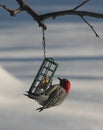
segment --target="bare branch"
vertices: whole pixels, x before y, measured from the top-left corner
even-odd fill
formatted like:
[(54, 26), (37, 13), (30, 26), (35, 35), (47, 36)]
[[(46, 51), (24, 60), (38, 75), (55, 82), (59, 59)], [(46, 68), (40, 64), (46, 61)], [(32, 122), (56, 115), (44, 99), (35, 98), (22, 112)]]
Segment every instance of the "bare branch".
[(40, 16), (29, 6), (23, 1), (25, 0), (16, 0), (22, 9), (23, 10), (27, 12), (28, 14), (32, 16), (34, 20), (36, 20), (40, 27), (41, 27), (45, 30), (48, 28), (46, 26), (43, 22), (43, 20), (40, 20)]
[(40, 16), (40, 20), (44, 20), (50, 18), (61, 16), (68, 15), (73, 15), (84, 16), (88, 16), (96, 18), (103, 18), (103, 14), (90, 12), (86, 11), (82, 11), (68, 10), (64, 10), (66, 11), (61, 11), (49, 13), (45, 14)]
[(0, 6), (10, 13), (11, 16), (17, 16), (15, 15), (21, 12), (21, 11), (25, 11), (31, 16), (32, 16), (35, 21), (37, 21), (37, 22), (41, 28), (42, 27), (45, 31), (47, 28), (45, 24), (44, 24), (42, 20), (40, 20), (40, 16), (32, 9), (23, 1), (25, 0), (16, 0), (20, 6), (18, 9), (12, 10), (10, 9), (6, 6), (2, 4), (0, 4)]
[(89, 26), (96, 36), (96, 37), (100, 37), (99, 36), (91, 24), (82, 16), (81, 15), (82, 20)]
[(20, 8), (13, 10), (9, 9), (8, 7), (2, 4), (0, 4), (0, 6), (10, 13), (11, 16), (14, 16), (18, 13), (22, 11), (22, 8)]
[(72, 10), (76, 10), (91, 0), (87, 0), (83, 2), (79, 5), (77, 6)]
[(83, 21), (90, 27), (97, 37), (99, 36), (94, 29), (93, 26), (90, 25), (84, 18), (84, 16), (87, 16), (95, 18), (103, 18), (103, 14), (97, 13), (86, 11), (78, 11), (76, 10), (91, 0), (86, 0), (74, 8), (69, 10), (65, 10), (56, 12), (53, 12), (41, 15), (38, 14), (27, 4), (26, 3), (24, 0), (16, 0), (19, 5), (19, 8), (14, 10), (9, 9), (8, 7), (2, 4), (0, 4), (0, 6), (10, 13), (11, 16), (14, 16), (22, 11), (26, 11), (29, 15), (33, 17), (34, 20), (38, 23), (40, 27), (42, 27), (43, 30), (46, 30), (47, 28), (43, 21), (47, 20), (45, 19), (60, 17), (58, 16), (71, 15), (76, 15), (82, 18)]

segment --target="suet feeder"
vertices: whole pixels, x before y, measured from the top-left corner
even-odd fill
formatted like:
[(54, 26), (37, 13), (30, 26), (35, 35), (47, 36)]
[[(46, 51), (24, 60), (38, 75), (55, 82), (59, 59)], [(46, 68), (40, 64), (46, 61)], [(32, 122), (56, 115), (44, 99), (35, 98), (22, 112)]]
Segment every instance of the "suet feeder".
[(44, 59), (39, 69), (39, 71), (38, 71), (36, 76), (28, 92), (28, 94), (36, 94), (36, 92), (39, 88), (39, 90), (46, 89), (48, 88), (48, 85), (49, 87), (52, 81), (52, 79), (56, 70), (58, 66), (58, 65), (54, 60), (53, 58), (44, 58)]

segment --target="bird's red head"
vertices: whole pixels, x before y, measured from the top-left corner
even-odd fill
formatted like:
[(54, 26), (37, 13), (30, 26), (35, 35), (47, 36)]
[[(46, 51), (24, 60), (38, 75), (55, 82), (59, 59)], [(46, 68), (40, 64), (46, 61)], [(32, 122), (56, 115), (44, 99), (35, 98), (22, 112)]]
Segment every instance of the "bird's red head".
[(69, 80), (65, 79), (58, 78), (60, 81), (61, 88), (62, 86), (66, 91), (68, 94), (70, 92), (71, 84)]
[(67, 80), (65, 86), (66, 84), (66, 90), (68, 94), (70, 92), (70, 88), (71, 86), (70, 81)]

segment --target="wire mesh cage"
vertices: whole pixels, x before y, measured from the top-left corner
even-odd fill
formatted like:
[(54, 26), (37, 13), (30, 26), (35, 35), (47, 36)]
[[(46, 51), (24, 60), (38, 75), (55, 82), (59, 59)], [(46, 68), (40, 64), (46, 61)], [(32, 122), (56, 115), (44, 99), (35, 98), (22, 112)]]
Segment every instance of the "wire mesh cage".
[(28, 92), (28, 94), (34, 94), (34, 95), (39, 93), (43, 90), (46, 90), (50, 85), (52, 81), (52, 79), (56, 70), (58, 66), (58, 65), (54, 60), (53, 58), (44, 58), (44, 59), (37, 73), (36, 77), (35, 77), (33, 82)]

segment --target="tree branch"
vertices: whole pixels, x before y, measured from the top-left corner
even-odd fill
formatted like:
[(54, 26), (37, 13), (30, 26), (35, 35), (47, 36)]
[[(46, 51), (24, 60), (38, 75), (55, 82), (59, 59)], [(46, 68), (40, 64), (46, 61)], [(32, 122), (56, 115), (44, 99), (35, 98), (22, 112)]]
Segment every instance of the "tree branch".
[(30, 15), (32, 16), (35, 21), (37, 21), (37, 22), (41, 28), (42, 27), (45, 31), (47, 28), (45, 24), (44, 24), (42, 20), (40, 20), (40, 15), (39, 15), (29, 6), (23, 1), (25, 0), (16, 0), (18, 3), (20, 7), (18, 9), (12, 10), (8, 8), (8, 7), (2, 4), (0, 4), (0, 6), (10, 13), (11, 16), (17, 16), (15, 15), (21, 12), (21, 11), (25, 11)]
[(27, 4), (26, 3), (24, 0), (16, 0), (19, 5), (19, 8), (18, 8), (14, 10), (9, 9), (8, 7), (2, 4), (0, 4), (0, 6), (10, 13), (11, 16), (14, 16), (22, 11), (26, 11), (31, 17), (32, 15), (32, 17), (39, 25), (39, 26), (43, 28), (43, 30), (46, 30), (47, 28), (43, 21), (47, 20), (45, 19), (60, 17), (58, 16), (71, 15), (76, 15), (82, 18), (83, 21), (87, 24), (88, 24), (88, 25), (96, 35), (97, 37), (98, 35), (94, 29), (93, 26), (90, 25), (84, 18), (84, 16), (87, 16), (95, 18), (103, 18), (103, 14), (97, 13), (86, 11), (77, 11), (77, 9), (78, 9), (85, 4), (91, 0), (86, 0), (74, 8), (69, 10), (65, 10), (61, 11), (53, 12), (41, 15), (38, 14)]
[(68, 10), (64, 10), (66, 11), (61, 11), (49, 13), (42, 15), (40, 15), (40, 20), (44, 20), (50, 18), (55, 18), (59, 16), (70, 15), (84, 16), (88, 16), (96, 18), (103, 18), (103, 14), (90, 12), (86, 11), (82, 11)]
[(91, 24), (89, 23), (88, 22), (83, 16), (81, 16), (82, 20), (89, 26), (96, 36), (96, 37), (100, 37), (99, 36)]
[(21, 12), (22, 10), (23, 9), (19, 7), (18, 9), (12, 10), (10, 9), (6, 6), (2, 4), (0, 4), (0, 6), (10, 13), (11, 16), (15, 16), (16, 14)]
[(76, 10), (91, 0), (87, 0), (83, 2), (79, 5), (77, 6), (72, 10)]
[(42, 27), (45, 31), (47, 28), (45, 24), (44, 24), (42, 20), (40, 20), (40, 15), (36, 13), (33, 9), (24, 2), (24, 0), (16, 0), (22, 9), (23, 10), (27, 12), (28, 14), (32, 16), (34, 20), (36, 20), (40, 27)]

